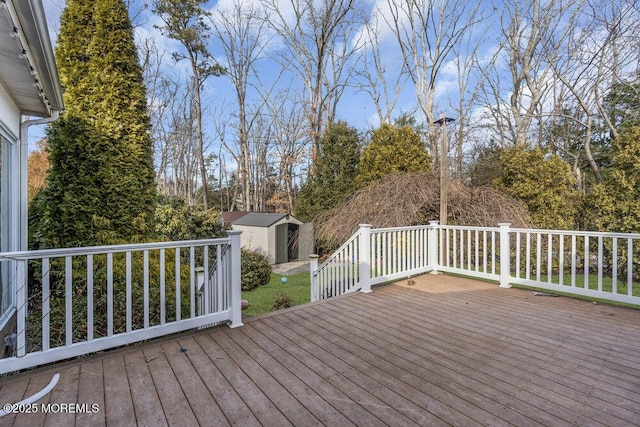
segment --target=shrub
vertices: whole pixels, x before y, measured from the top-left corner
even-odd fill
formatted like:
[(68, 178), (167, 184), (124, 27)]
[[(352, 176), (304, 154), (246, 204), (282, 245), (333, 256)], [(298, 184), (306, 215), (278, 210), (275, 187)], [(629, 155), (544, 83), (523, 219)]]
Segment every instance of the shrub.
[(198, 206), (190, 206), (184, 200), (177, 197), (165, 196), (160, 196), (158, 202), (155, 213), (155, 229), (158, 239), (171, 241), (184, 240), (207, 239), (216, 238), (223, 235), (223, 228), (220, 221), (220, 216), (219, 212), (212, 210), (203, 210)]
[(580, 200), (580, 194), (575, 189), (575, 180), (570, 165), (557, 155), (551, 155), (539, 148), (531, 149), (521, 146), (518, 146), (501, 151), (500, 156), (502, 175), (493, 182), (498, 189), (524, 203), (530, 213), (535, 227), (545, 229), (572, 229), (575, 225), (577, 210)]
[(279, 294), (274, 301), (271, 307), (270, 311), (274, 311), (282, 309), (291, 307), (295, 305), (295, 303), (292, 297), (286, 294)]
[(268, 258), (257, 252), (248, 250), (243, 248), (241, 251), (241, 287), (243, 291), (250, 291), (269, 282), (272, 271)]

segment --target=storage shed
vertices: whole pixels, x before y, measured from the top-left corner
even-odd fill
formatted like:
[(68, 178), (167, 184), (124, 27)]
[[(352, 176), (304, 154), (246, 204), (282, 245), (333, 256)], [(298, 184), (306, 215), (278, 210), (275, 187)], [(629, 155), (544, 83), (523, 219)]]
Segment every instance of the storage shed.
[(248, 213), (232, 223), (232, 229), (242, 231), (241, 240), (242, 247), (259, 252), (268, 257), (270, 262), (273, 264), (283, 263), (299, 259), (298, 241), (299, 237), (299, 228), (303, 223), (289, 214), (267, 213)]

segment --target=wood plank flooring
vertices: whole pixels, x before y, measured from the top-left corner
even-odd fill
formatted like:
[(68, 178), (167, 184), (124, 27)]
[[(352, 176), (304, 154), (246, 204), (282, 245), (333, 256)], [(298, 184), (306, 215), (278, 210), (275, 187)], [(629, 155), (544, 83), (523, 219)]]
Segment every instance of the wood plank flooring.
[(56, 408), (64, 404), (96, 404), (99, 412), (14, 414), (0, 418), (0, 425), (24, 426), (177, 425), (182, 427), (202, 425), (273, 426), (374, 426), (445, 425), (468, 426), (611, 426), (640, 425), (640, 311), (562, 297), (535, 296), (530, 290), (498, 289), (497, 285), (445, 275), (426, 275), (374, 289), (372, 294), (353, 294), (245, 320), (245, 327), (234, 329), (223, 327), (177, 335), (0, 379), (0, 403), (16, 402), (44, 388), (56, 371), (62, 375), (54, 390), (37, 403)]

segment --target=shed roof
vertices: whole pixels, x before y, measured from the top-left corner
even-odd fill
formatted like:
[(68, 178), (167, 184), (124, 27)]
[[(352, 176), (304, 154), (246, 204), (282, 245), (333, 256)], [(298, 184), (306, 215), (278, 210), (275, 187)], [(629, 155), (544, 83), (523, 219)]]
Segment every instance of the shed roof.
[(250, 213), (249, 211), (225, 211), (221, 213), (223, 220), (225, 224), (231, 224), (233, 223), (244, 216)]
[(261, 227), (268, 227), (285, 218), (293, 218), (290, 214), (282, 213), (250, 213), (233, 222), (233, 225), (239, 225)]

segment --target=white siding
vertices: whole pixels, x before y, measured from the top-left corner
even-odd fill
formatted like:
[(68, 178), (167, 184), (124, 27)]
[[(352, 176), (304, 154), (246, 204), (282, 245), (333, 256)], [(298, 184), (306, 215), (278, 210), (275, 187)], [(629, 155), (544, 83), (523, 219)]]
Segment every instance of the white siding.
[(0, 129), (13, 135), (16, 140), (19, 134), (19, 130), (21, 119), (20, 111), (13, 101), (13, 100), (2, 84), (0, 84)]

